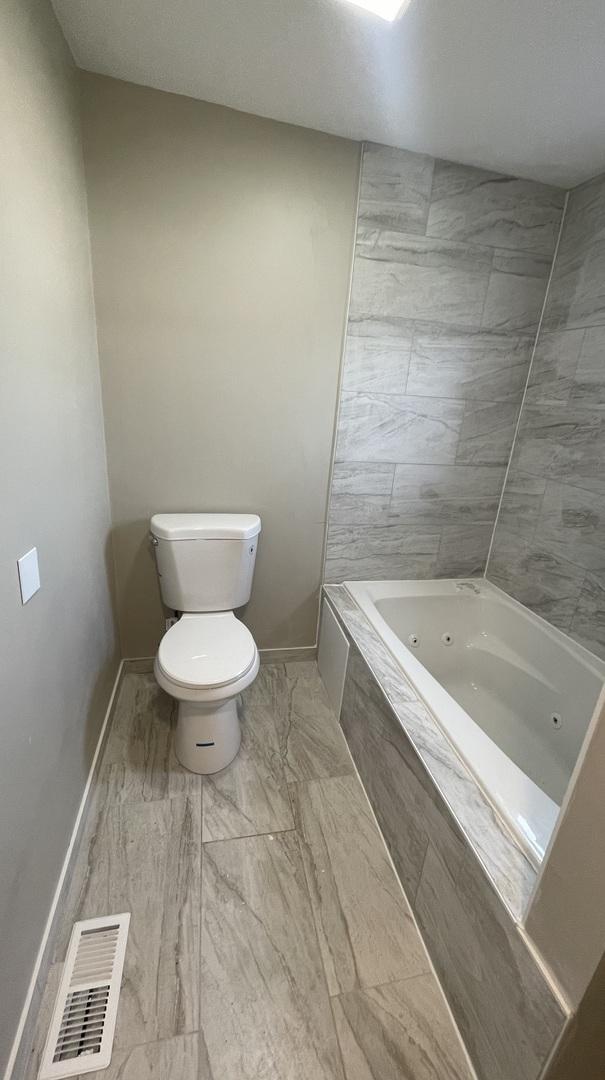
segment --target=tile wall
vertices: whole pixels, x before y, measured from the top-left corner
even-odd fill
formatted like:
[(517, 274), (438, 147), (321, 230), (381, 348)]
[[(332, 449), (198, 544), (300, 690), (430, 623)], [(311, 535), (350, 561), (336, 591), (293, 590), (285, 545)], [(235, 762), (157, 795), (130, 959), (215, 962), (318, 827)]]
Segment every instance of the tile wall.
[(564, 192), (558, 189), (371, 143), (364, 148), (355, 258), (330, 506), (325, 580), (462, 575), (483, 573), (564, 204)]
[(541, 329), (486, 575), (503, 589), (605, 659), (605, 176), (571, 191)]

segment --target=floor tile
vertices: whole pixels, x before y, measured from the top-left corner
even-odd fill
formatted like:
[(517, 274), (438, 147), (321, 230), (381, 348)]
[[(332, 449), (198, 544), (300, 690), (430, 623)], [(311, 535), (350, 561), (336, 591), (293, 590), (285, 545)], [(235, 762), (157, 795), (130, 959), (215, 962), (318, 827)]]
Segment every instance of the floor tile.
[(116, 1036), (117, 1047), (127, 1047), (197, 1030), (199, 1026), (199, 952), (200, 926), (201, 800), (199, 795), (103, 808), (85, 838), (68, 898), (58, 946), (58, 959), (64, 958), (72, 923), (76, 920), (129, 911), (131, 918)]
[[(194, 1033), (158, 1042), (146, 1044), (123, 1050), (114, 1050), (110, 1066), (99, 1075), (104, 1080), (211, 1080), (211, 1074), (207, 1069), (203, 1060), (200, 1035)], [(84, 1080), (92, 1074), (88, 1073), (76, 1078), (76, 1080)]]
[(333, 1007), (347, 1080), (471, 1080), (472, 1076), (457, 1035), (433, 976), (423, 976), (364, 991), (356, 991), (333, 999)]
[(177, 703), (159, 688), (152, 674), (127, 674), (122, 681), (113, 721), (99, 776), (104, 788), (103, 796), (110, 804), (149, 801), (184, 794), (194, 794), (201, 790), (201, 778), (182, 767), (176, 759), (173, 748)]
[(203, 861), (204, 906), (202, 936), (202, 1023), (212, 1075), (223, 1080), (341, 1080), (342, 1071), (297, 837), (294, 832), (267, 836), (250, 837), (205, 845)]
[(334, 995), (357, 988), (372, 986), (428, 972), (429, 965), (420, 937), (386, 851), (361, 784), (355, 775), (290, 785), (316, 926), (330, 993)]
[(211, 776), (204, 777), (203, 790), (203, 838), (205, 842), (293, 829), (294, 824), (274, 719), (283, 703), (284, 683), (284, 669), (282, 664), (262, 665), (255, 681), (242, 696), (240, 713), (242, 730), (242, 744), (237, 757), (227, 768)]
[(330, 704), (315, 662), (287, 664), (285, 668), (284, 700), (275, 717), (281, 755), (287, 781), (293, 781), (343, 775), (354, 772), (354, 766), (342, 731)]

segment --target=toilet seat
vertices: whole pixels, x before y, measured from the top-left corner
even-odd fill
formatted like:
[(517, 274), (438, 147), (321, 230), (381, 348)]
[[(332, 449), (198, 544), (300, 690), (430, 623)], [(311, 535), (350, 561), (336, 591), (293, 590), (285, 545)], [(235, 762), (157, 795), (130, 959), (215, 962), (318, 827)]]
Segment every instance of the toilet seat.
[(185, 613), (161, 640), (156, 660), (156, 675), (162, 676), (161, 684), (178, 698), (189, 700), (199, 700), (198, 694), (209, 692), (212, 697), (221, 697), (240, 692), (236, 685), (245, 680), (245, 686), (253, 679), (246, 679), (254, 669), (258, 670), (258, 651), (251, 633), (232, 612), (214, 612), (210, 613)]

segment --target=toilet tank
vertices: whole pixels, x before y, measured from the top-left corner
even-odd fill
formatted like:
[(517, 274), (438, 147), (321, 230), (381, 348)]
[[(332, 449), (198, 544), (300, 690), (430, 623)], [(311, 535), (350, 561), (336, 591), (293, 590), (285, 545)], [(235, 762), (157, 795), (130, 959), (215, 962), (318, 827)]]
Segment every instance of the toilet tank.
[(261, 519), (255, 514), (156, 514), (151, 518), (150, 528), (155, 550), (162, 600), (167, 607), (180, 612), (204, 612), (233, 610), (245, 604), (250, 596), (259, 534), (261, 530)]

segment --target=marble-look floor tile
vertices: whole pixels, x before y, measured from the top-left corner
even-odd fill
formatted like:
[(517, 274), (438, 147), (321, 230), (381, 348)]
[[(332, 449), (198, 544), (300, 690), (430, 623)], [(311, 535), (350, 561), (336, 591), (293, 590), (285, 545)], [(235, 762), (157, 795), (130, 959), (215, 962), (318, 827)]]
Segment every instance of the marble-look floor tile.
[(584, 246), (575, 250), (563, 242), (559, 250), (549, 291), (548, 312), (545, 321), (545, 329), (556, 329), (597, 326), (605, 324), (605, 230), (601, 230)]
[(466, 333), (445, 327), (424, 328), (420, 325), (414, 335), (406, 390), (408, 394), (414, 395), (473, 400), (500, 401), (519, 400), (525, 385), (533, 344), (532, 337), (510, 334)]
[(333, 1008), (344, 1064), (346, 1080), (473, 1080), (462, 1046), (434, 977), (429, 974), (364, 991), (354, 991), (333, 999)]
[(552, 260), (548, 257), (532, 256), (503, 249), (494, 252), (493, 270), (490, 276), (481, 323), (482, 327), (502, 331), (523, 331), (528, 334), (536, 331), (542, 310)]
[(389, 393), (401, 393), (405, 391), (409, 367), (411, 340), (404, 342), (392, 337), (383, 338), (348, 336), (343, 367), (342, 390), (356, 392)]
[(395, 465), (390, 463), (370, 462), (353, 462), (339, 461), (334, 464), (331, 492), (332, 496), (351, 495), (390, 495), (393, 483)]
[(389, 859), (362, 786), (355, 775), (291, 785), (295, 816), (319, 941), (330, 994), (334, 995), (360, 987), (369, 987), (430, 971), (423, 946), (406, 901)]
[(350, 308), (354, 316), (373, 316), (438, 321), (454, 326), (480, 327), (492, 264), (492, 252), (488, 249), (383, 230), (359, 221)]
[[(204, 1057), (203, 1043), (198, 1032), (165, 1040), (114, 1051), (110, 1065), (100, 1075), (103, 1080), (213, 1080)], [(84, 1080), (92, 1074), (86, 1073), (75, 1078), (75, 1080)]]
[(202, 945), (202, 1027), (213, 1077), (225, 1080), (342, 1080), (342, 1070), (296, 833), (291, 832), (215, 843), (204, 847), (203, 874), (204, 899)]
[(569, 399), (572, 405), (584, 405), (592, 408), (605, 406), (605, 326), (591, 326), (585, 330), (579, 359)]
[(103, 808), (86, 832), (67, 900), (56, 954), (63, 958), (73, 921), (126, 911), (132, 912), (115, 1040), (118, 1049), (199, 1030), (200, 871), (201, 853), (201, 797), (195, 795)]
[(463, 421), (455, 459), (457, 464), (490, 465), (506, 465), (509, 459), (519, 412), (519, 403), (506, 403), (466, 402)]
[(434, 159), (430, 156), (366, 142), (363, 153), (360, 192), (359, 221), (365, 222), (369, 220), (379, 227), (410, 233), (424, 233), (427, 219), (433, 174)]
[(309, 780), (317, 778), (342, 776), (354, 772), (354, 766), (338, 721), (332, 709), (315, 662), (287, 664), (285, 668), (282, 703), (276, 712), (275, 718), (279, 747), (285, 776), (288, 781)]
[(562, 189), (443, 160), (436, 160), (427, 229), (429, 236), (553, 256), (566, 194)]
[(420, 926), (466, 1046), (481, 1080), (536, 1080), (565, 1019), (560, 1006), (513, 921), (507, 915), (469, 852), (454, 875), (429, 843), (414, 907)]
[(458, 441), (464, 416), (464, 403), (433, 398), (419, 398), (403, 395), (353, 394), (345, 391), (341, 396), (336, 455), (338, 461), (375, 461), (419, 463), (454, 463)]
[(284, 705), (284, 671), (282, 665), (262, 665), (255, 681), (243, 694), (240, 709), (242, 736), (240, 751), (235, 759), (225, 770), (203, 778), (203, 842), (293, 829), (293, 820), (275, 723), (275, 719)]
[(194, 794), (201, 789), (201, 778), (183, 768), (176, 759), (174, 752), (174, 734), (177, 703), (159, 688), (152, 674), (128, 673), (122, 681), (112, 723), (99, 774), (99, 781), (103, 788), (103, 798), (110, 804), (156, 800), (183, 794)]

